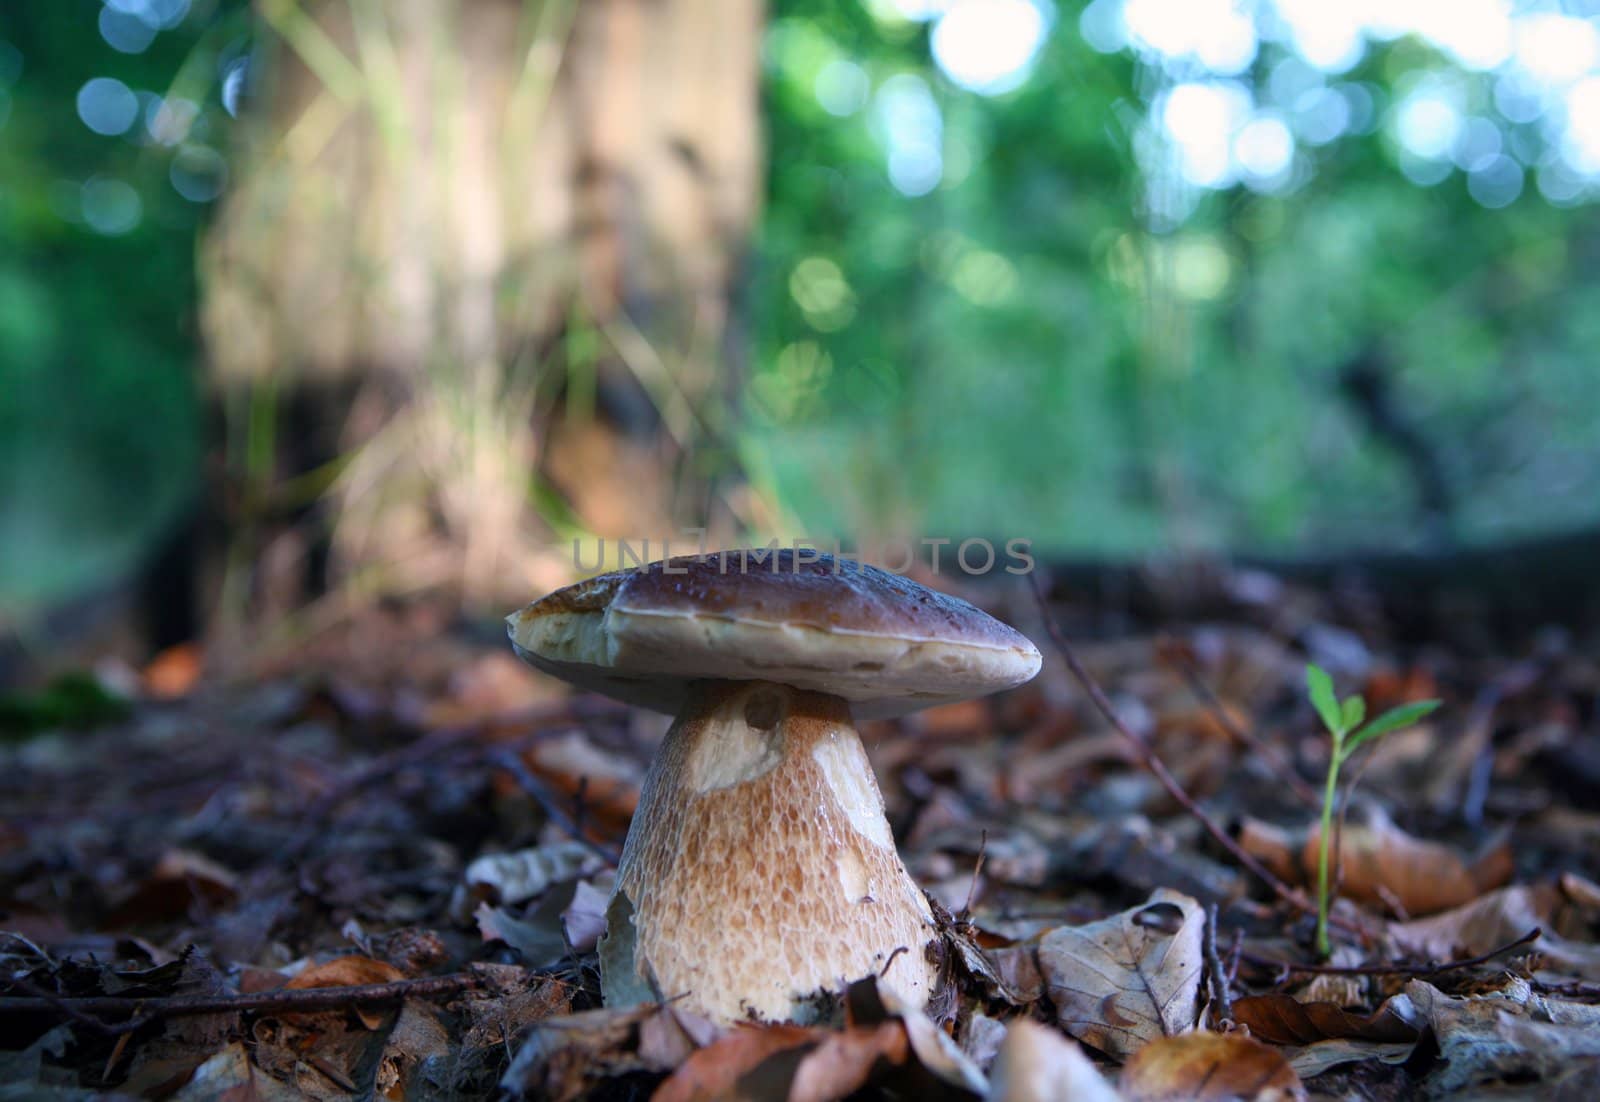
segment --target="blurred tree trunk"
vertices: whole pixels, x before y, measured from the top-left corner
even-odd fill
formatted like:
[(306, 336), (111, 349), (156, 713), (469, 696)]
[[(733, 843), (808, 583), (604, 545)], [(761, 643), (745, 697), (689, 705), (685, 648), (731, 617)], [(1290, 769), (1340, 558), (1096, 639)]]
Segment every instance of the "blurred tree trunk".
[[(758, 58), (762, 11), (758, 0), (462, 0), (257, 0), (266, 40), (253, 69), (233, 187), (203, 248), (203, 325), (212, 373), (225, 403), (248, 518), (322, 513), (331, 531), (335, 570), (377, 568), (381, 587), (456, 585), (479, 598), (554, 581), (555, 565), (528, 550), (551, 536), (528, 507), (535, 470), (583, 531), (640, 537), (707, 520), (711, 481), (680, 478), (693, 450), (699, 472), (727, 424), (726, 396), (738, 380), (731, 306), (759, 197)], [(302, 536), (282, 557), (314, 562)]]

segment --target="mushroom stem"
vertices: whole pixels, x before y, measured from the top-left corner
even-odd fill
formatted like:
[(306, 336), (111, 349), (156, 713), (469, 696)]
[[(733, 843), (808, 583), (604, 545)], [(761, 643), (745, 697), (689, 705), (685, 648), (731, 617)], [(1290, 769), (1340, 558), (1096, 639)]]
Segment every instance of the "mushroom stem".
[(688, 1007), (716, 1020), (803, 1020), (815, 1014), (814, 994), (875, 973), (884, 992), (910, 1006), (925, 1005), (935, 976), (925, 950), (934, 933), (929, 904), (898, 858), (877, 785), (845, 699), (773, 683), (715, 681), (699, 683), (676, 719), (650, 768), (622, 856), (600, 952), (603, 993), (609, 1006), (680, 997)]

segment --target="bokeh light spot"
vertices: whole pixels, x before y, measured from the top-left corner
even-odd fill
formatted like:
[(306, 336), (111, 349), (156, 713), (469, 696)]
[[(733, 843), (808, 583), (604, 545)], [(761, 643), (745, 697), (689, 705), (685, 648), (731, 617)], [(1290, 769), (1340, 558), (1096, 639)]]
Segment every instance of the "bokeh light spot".
[(136, 121), (139, 111), (138, 99), (129, 87), (115, 78), (99, 77), (84, 83), (77, 96), (76, 105), (79, 117), (88, 128), (98, 134), (113, 136), (125, 133)]
[(861, 66), (849, 60), (835, 59), (825, 64), (819, 71), (814, 83), (814, 91), (819, 104), (830, 114), (841, 117), (852, 115), (861, 109), (866, 103), (871, 91), (870, 78)]
[(958, 0), (938, 20), (933, 29), (930, 44), (933, 56), (940, 69), (958, 85), (976, 92), (993, 95), (1012, 90), (1024, 82), (1048, 31), (1045, 13), (1029, 0)]
[(143, 215), (142, 202), (135, 189), (123, 180), (105, 177), (93, 177), (83, 184), (80, 198), (83, 221), (93, 230), (106, 236), (118, 236), (128, 233), (139, 225)]

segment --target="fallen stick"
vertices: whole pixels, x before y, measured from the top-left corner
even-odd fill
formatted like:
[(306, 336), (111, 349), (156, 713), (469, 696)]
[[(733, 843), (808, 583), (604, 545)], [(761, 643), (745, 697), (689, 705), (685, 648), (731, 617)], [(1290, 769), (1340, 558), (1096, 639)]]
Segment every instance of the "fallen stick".
[(1241, 953), (1241, 959), (1259, 967), (1273, 968), (1288, 974), (1342, 975), (1362, 976), (1367, 975), (1393, 975), (1430, 976), (1486, 963), (1513, 950), (1536, 941), (1542, 934), (1542, 928), (1536, 927), (1518, 938), (1480, 955), (1436, 965), (1384, 965), (1362, 966), (1302, 965), (1245, 952)]
[[(251, 994), (153, 997), (30, 995), (0, 994), (0, 1014), (55, 1012), (71, 1020), (115, 1034), (129, 1032), (157, 1019), (204, 1014), (267, 1010), (293, 1013), (397, 1002), (410, 998), (438, 998), (482, 985), (486, 980), (479, 973), (471, 972), (385, 983), (317, 988), (279, 989)], [(97, 1015), (130, 1016), (122, 1022), (102, 1022)], [(12, 984), (38, 991), (35, 984)]]

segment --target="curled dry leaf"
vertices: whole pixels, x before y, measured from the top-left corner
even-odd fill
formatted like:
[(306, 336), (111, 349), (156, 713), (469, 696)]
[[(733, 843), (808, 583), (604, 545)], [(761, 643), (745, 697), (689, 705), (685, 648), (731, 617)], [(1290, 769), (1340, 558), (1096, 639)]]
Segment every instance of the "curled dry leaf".
[(1126, 1102), (1289, 1102), (1308, 1098), (1302, 1082), (1281, 1053), (1241, 1034), (1199, 1032), (1159, 1039), (1139, 1051), (1123, 1069), (1118, 1086)]
[(1064, 1030), (1113, 1057), (1125, 1059), (1156, 1038), (1185, 1032), (1194, 1026), (1203, 960), (1202, 939), (1204, 912), (1193, 898), (1160, 888), (1141, 906), (1086, 926), (1057, 928), (1040, 936), (1037, 949), (1039, 969)]
[[(1458, 906), (1507, 883), (1515, 869), (1509, 847), (1500, 843), (1469, 861), (1444, 844), (1413, 837), (1394, 825), (1380, 810), (1372, 809), (1362, 823), (1350, 823), (1339, 835), (1340, 893), (1348, 898), (1375, 905), (1397, 904), (1408, 915), (1426, 915)], [(1249, 819), (1240, 832), (1240, 845), (1288, 882), (1307, 885), (1316, 883), (1320, 845), (1320, 829), (1292, 832)]]
[(521, 903), (539, 896), (556, 883), (591, 874), (602, 865), (591, 849), (578, 842), (560, 842), (509, 853), (491, 854), (477, 858), (468, 865), (458, 897), (452, 900), (452, 912), (462, 921), (473, 912), (471, 902), (482, 901), (503, 905)]
[(1576, 1099), (1593, 1099), (1596, 1076), (1600, 1076), (1600, 1007), (1540, 997), (1525, 980), (1511, 977), (1499, 991), (1467, 997), (1450, 997), (1424, 981), (1411, 980), (1405, 993), (1430, 1026), (1438, 1042), (1441, 1066), (1430, 1075), (1428, 1085), (1434, 1095), (1473, 1091), (1473, 1097), (1510, 1097)]
[(525, 1036), (501, 1082), (501, 1091), (506, 1098), (551, 1100), (557, 1102), (584, 1097), (603, 1079), (638, 1072), (667, 1072), (680, 1065), (697, 1046), (704, 1047), (711, 1037), (689, 1037), (671, 1010), (652, 1005), (599, 1009), (539, 1020)]
[(1442, 961), (1458, 955), (1474, 956), (1491, 951), (1514, 940), (1538, 926), (1545, 932), (1530, 948), (1540, 954), (1547, 969), (1588, 980), (1600, 980), (1600, 946), (1565, 938), (1551, 932), (1556, 911), (1562, 902), (1560, 891), (1553, 885), (1519, 885), (1499, 890), (1458, 908), (1428, 918), (1389, 926), (1389, 937), (1398, 952), (1423, 959)]
[(992, 1073), (986, 1102), (1119, 1102), (1118, 1093), (1076, 1044), (1054, 1029), (1028, 1019), (1019, 1019), (1008, 1028)]
[(1307, 1045), (1330, 1039), (1357, 1039), (1383, 1043), (1415, 1042), (1419, 1030), (1388, 1001), (1370, 1016), (1355, 1015), (1330, 1002), (1301, 1002), (1287, 995), (1274, 993), (1236, 999), (1233, 1003), (1234, 1020), (1246, 1026), (1257, 1039), (1276, 1045)]
[(421, 1000), (407, 999), (403, 1005), (393, 1027), (386, 1038), (374, 1077), (374, 1087), (379, 1096), (392, 1099), (403, 1099), (423, 1093), (413, 1089), (413, 1081), (420, 1067), (431, 1060), (443, 1060), (448, 1056), (450, 1038), (434, 1007)]

